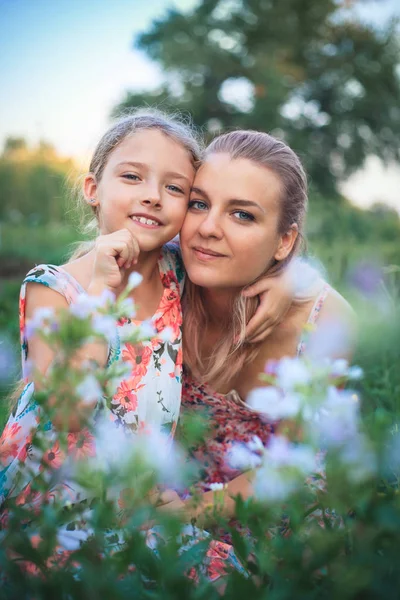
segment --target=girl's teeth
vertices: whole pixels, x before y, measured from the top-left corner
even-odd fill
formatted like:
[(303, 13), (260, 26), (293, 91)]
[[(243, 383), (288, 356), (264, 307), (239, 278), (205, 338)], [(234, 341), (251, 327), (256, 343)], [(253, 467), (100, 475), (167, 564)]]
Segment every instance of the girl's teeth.
[(133, 217), (132, 219), (136, 221), (140, 222), (144, 224), (154, 225), (158, 225), (158, 222), (142, 217)]

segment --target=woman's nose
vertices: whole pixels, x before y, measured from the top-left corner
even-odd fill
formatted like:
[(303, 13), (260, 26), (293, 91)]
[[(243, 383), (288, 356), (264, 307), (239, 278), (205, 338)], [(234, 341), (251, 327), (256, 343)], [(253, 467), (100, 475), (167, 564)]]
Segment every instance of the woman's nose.
[(214, 215), (209, 212), (204, 218), (201, 223), (199, 227), (199, 233), (204, 237), (214, 237), (220, 239), (223, 235), (223, 233), (219, 218), (215, 215)]

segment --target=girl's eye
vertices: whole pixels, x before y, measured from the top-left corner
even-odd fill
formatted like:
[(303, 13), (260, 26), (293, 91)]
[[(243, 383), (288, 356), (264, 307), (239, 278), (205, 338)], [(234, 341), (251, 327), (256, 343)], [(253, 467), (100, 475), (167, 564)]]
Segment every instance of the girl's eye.
[(131, 173), (125, 173), (127, 174), (123, 174), (122, 177), (129, 180), (136, 181), (140, 180), (140, 177), (138, 175)]
[(255, 219), (255, 218), (252, 214), (245, 211), (243, 211), (239, 210), (241, 211), (236, 211), (233, 213), (231, 214), (238, 215), (238, 220), (247, 221), (254, 221)]
[(172, 184), (167, 186), (167, 188), (171, 190), (173, 192), (183, 194), (184, 192), (181, 188), (175, 185)]
[(190, 200), (189, 203), (188, 207), (193, 209), (200, 210), (205, 210), (207, 209), (207, 205), (205, 202), (198, 200)]

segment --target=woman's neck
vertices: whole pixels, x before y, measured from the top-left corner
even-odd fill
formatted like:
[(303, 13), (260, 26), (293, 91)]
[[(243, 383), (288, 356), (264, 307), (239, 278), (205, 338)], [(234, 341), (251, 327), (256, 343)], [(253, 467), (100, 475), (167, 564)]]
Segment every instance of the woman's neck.
[(204, 306), (208, 316), (209, 320), (212, 325), (218, 325), (224, 327), (224, 324), (231, 319), (231, 315), (234, 301), (240, 292), (236, 289), (216, 289), (204, 288), (203, 290)]

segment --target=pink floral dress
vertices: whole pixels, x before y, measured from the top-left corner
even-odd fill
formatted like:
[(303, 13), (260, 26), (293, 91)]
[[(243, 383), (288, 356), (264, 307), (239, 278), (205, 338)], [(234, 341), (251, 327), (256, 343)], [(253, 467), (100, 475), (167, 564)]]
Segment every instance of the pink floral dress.
[[(200, 465), (200, 476), (196, 487), (202, 492), (209, 491), (211, 483), (228, 483), (242, 473), (231, 468), (226, 460), (232, 445), (238, 442), (248, 443), (255, 435), (259, 437), (263, 444), (267, 444), (276, 424), (268, 422), (260, 414), (249, 407), (240, 397), (235, 389), (227, 394), (221, 394), (211, 390), (205, 385), (200, 384), (190, 377), (184, 374), (182, 398), (182, 411), (200, 411), (204, 412), (210, 425), (210, 434), (202, 443), (195, 447), (191, 448), (191, 455)], [(310, 326), (316, 323), (319, 314), (331, 287), (325, 284), (317, 297), (307, 322)], [(303, 354), (305, 350), (306, 340), (302, 337), (297, 348), (297, 356)]]
[[(182, 377), (182, 353), (181, 336), (182, 314), (180, 300), (184, 274), (176, 244), (168, 244), (163, 249), (159, 259), (159, 268), (164, 290), (158, 309), (152, 318), (152, 323), (159, 334), (168, 326), (172, 331), (171, 341), (164, 341), (159, 338), (133, 345), (121, 341), (121, 332), (135, 326), (131, 320), (120, 321), (116, 327), (115, 336), (110, 345), (108, 364), (118, 360), (132, 366), (129, 376), (121, 382), (110, 404), (102, 402), (93, 413), (94, 424), (99, 408), (115, 426), (116, 435), (133, 435), (150, 424), (170, 435), (174, 435), (180, 410)], [(74, 302), (80, 294), (85, 292), (78, 282), (64, 269), (51, 265), (39, 265), (30, 271), (24, 280), (21, 288), (19, 309), (23, 375), (26, 385), (8, 420), (0, 440), (0, 505), (10, 496), (17, 497), (20, 502), (32, 501), (30, 494), (30, 482), (36, 473), (42, 468), (32, 449), (32, 431), (36, 430), (40, 421), (40, 408), (34, 400), (34, 382), (29, 382), (28, 369), (29, 347), (25, 332), (25, 297), (27, 284), (32, 282), (44, 285), (64, 296), (68, 303)], [(68, 433), (68, 456), (78, 458), (96, 455), (96, 444), (94, 436), (87, 428), (77, 433)], [(46, 442), (45, 461), (55, 469), (59, 469), (64, 463), (66, 457), (60, 447), (50, 422), (46, 427)], [(75, 489), (70, 481), (57, 482), (57, 489), (50, 490), (49, 495), (63, 496), (68, 503), (72, 503), (78, 498), (82, 500), (81, 490)], [(22, 472), (29, 473), (30, 479), (21, 477), (21, 467), (26, 467)], [(42, 498), (34, 497), (35, 504), (41, 502)]]

